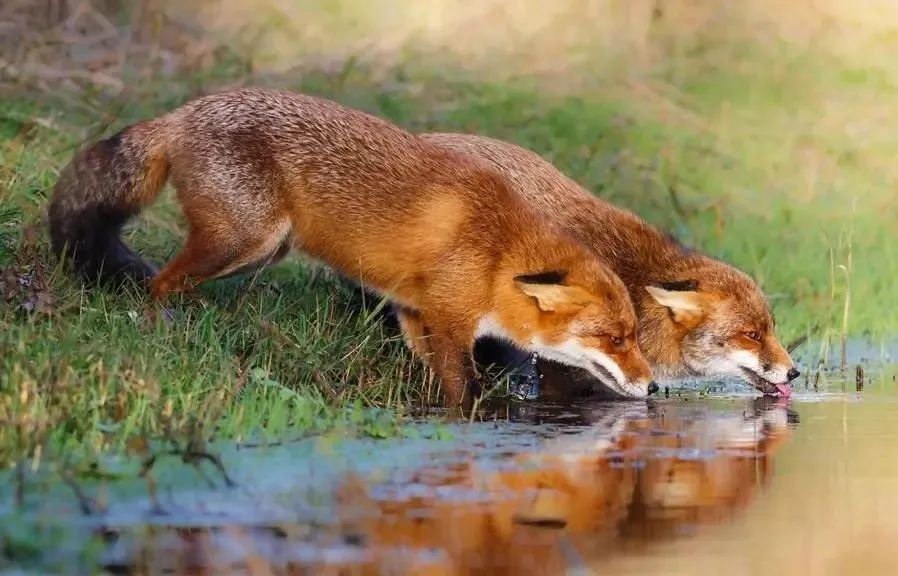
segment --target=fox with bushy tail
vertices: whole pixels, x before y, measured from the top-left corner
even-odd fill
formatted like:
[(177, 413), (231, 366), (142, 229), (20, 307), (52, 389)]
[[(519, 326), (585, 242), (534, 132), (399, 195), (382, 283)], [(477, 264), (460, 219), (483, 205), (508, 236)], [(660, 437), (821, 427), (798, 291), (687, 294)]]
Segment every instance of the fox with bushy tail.
[[(326, 100), (283, 91), (244, 89), (198, 98), (159, 118), (139, 123), (80, 152), (59, 177), (49, 210), (52, 247), (89, 280), (129, 278), (148, 282), (156, 299), (189, 289), (207, 280), (245, 272), (277, 261), (294, 247), (392, 300), (412, 349), (422, 355), (440, 378), (450, 406), (461, 402), (475, 373), (470, 348), (480, 336), (496, 336), (524, 350), (586, 369), (625, 397), (643, 397), (654, 387), (650, 370), (636, 343), (636, 316), (624, 285), (596, 256), (571, 237), (548, 225), (511, 190), (502, 176), (464, 154), (432, 144), (385, 121)], [(156, 199), (167, 180), (171, 180), (190, 229), (181, 252), (158, 273), (118, 237), (125, 222)]]

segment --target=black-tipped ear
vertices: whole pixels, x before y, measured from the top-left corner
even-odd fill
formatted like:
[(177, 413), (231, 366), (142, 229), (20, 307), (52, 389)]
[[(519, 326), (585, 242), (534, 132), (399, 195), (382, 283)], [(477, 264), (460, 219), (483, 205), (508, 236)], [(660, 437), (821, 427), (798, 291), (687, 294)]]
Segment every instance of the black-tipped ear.
[(699, 287), (697, 280), (682, 280), (680, 281), (676, 281), (656, 282), (651, 284), (667, 291), (681, 292), (684, 291), (698, 291)]
[(563, 285), (567, 276), (567, 271), (557, 270), (531, 274), (523, 274), (515, 277), (515, 281), (526, 284), (553, 285)]

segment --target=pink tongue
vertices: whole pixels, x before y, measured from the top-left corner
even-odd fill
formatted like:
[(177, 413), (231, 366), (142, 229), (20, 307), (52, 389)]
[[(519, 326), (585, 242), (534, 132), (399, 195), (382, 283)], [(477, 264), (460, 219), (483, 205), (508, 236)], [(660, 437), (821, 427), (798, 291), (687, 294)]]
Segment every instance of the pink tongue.
[(775, 384), (776, 389), (781, 397), (787, 397), (791, 396), (792, 389), (790, 384)]

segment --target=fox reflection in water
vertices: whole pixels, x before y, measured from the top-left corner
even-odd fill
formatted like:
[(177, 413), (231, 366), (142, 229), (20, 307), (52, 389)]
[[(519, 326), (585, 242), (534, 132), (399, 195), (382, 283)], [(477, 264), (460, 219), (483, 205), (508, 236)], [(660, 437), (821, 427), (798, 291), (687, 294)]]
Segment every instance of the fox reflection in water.
[[(754, 399), (742, 413), (671, 401), (645, 405), (613, 403), (582, 409), (578, 418), (590, 428), (548, 440), (538, 454), (514, 454), (507, 463), (485, 466), (473, 460), (450, 467), (420, 470), (407, 485), (368, 487), (356, 481), (345, 485), (341, 499), (347, 516), (357, 519), (342, 526), (344, 533), (356, 535), (380, 562), (388, 562), (392, 551), (439, 551), (420, 565), (404, 567), (416, 573), (429, 567), (436, 573), (558, 573), (611, 551), (644, 546), (656, 540), (687, 534), (702, 525), (723, 522), (747, 507), (772, 477), (773, 457), (798, 417), (784, 406), (768, 399)], [(545, 416), (537, 413), (528, 416), (543, 421)]]
[(789, 437), (797, 416), (784, 404), (761, 398), (690, 401), (675, 398), (644, 403), (608, 402), (559, 407), (541, 403), (511, 406), (503, 419), (514, 421), (471, 443), (460, 442), (449, 463), (441, 456), (381, 481), (349, 477), (336, 488), (336, 506), (330, 521), (249, 527), (183, 528), (153, 529), (154, 537), (136, 542), (113, 567), (131, 573), (262, 574), (568, 574), (623, 553), (648, 551), (656, 544), (685, 536), (703, 526), (723, 523), (746, 509), (772, 477), (774, 455)]

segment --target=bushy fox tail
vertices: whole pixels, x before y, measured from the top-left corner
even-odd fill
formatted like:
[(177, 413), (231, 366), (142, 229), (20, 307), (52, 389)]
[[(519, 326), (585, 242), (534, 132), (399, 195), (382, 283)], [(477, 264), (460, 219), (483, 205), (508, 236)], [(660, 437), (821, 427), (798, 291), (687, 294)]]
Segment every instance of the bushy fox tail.
[(63, 170), (54, 188), (48, 211), (52, 250), (62, 259), (70, 260), (74, 269), (90, 281), (131, 279), (145, 283), (156, 274), (157, 270), (128, 247), (119, 236), (126, 221), (155, 200), (167, 180), (169, 169), (164, 118), (135, 124), (110, 137), (80, 151)]

